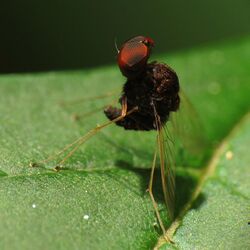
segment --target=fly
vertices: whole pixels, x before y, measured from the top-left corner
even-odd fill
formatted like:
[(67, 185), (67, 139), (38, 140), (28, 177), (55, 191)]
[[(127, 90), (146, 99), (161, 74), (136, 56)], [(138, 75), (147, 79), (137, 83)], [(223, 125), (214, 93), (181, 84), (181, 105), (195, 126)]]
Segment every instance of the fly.
[(168, 211), (169, 216), (172, 220), (174, 216), (175, 182), (175, 172), (173, 160), (173, 156), (168, 151), (168, 142), (169, 138), (166, 138), (165, 124), (169, 121), (170, 114), (178, 111), (180, 103), (179, 90), (179, 82), (177, 74), (166, 64), (155, 62), (147, 63), (154, 45), (154, 41), (151, 38), (142, 36), (137, 36), (126, 41), (118, 51), (117, 61), (122, 74), (127, 78), (122, 90), (119, 100), (120, 107), (112, 106), (105, 107), (104, 112), (109, 121), (92, 129), (87, 133), (72, 143), (68, 145), (59, 152), (42, 161), (30, 164), (33, 166), (37, 164), (44, 163), (56, 159), (65, 152), (69, 151), (67, 155), (59, 162), (56, 168), (61, 165), (84, 143), (93, 136), (104, 128), (112, 124), (116, 124), (126, 130), (145, 131), (155, 130), (157, 134), (156, 139), (156, 145), (148, 189), (156, 215), (164, 235), (166, 231), (160, 216), (157, 204), (153, 194), (153, 184), (154, 174), (157, 158), (158, 156), (160, 160), (161, 179), (164, 198)]

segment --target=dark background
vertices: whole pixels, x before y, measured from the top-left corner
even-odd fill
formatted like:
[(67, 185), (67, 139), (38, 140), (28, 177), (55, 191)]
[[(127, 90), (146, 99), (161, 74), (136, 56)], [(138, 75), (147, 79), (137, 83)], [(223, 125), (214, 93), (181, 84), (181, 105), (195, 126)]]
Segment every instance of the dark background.
[(172, 51), (234, 37), (250, 34), (250, 0), (219, 0), (201, 1), (187, 0), (172, 1), (162, 0), (140, 1), (130, 0), (126, 1), (116, 0), (108, 1), (60, 0), (46, 0), (42, 1), (32, 0), (23, 1), (15, 0), (2, 2), (0, 12), (0, 27), (1, 31), (0, 46), (0, 73), (15, 72), (38, 71), (94, 67), (100, 65), (114, 63), (116, 53), (114, 42), (116, 37), (118, 45), (132, 36), (140, 34), (150, 36), (156, 41), (155, 53)]

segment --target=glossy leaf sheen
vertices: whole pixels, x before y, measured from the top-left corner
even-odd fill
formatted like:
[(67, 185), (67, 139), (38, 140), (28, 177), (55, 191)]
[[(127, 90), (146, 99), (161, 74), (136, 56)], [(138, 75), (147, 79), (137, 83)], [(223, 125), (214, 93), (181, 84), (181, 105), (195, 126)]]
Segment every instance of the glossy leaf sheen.
[[(66, 164), (67, 169), (55, 174), (50, 168), (56, 163), (45, 164), (45, 168), (29, 168), (29, 161), (40, 160), (71, 142), (97, 124), (105, 121), (105, 116), (101, 112), (77, 123), (71, 119), (71, 113), (89, 111), (111, 102), (112, 98), (88, 102), (70, 107), (61, 107), (57, 102), (102, 94), (121, 87), (124, 80), (117, 67), (108, 67), (89, 71), (81, 71), (0, 76), (0, 249), (150, 249), (157, 243), (161, 231), (153, 225), (156, 220), (150, 199), (145, 191), (148, 184), (155, 143), (155, 132), (129, 132), (115, 126), (110, 127), (84, 145)], [(193, 50), (155, 58), (167, 63), (178, 72), (181, 85), (196, 108), (201, 120), (205, 125), (204, 134), (211, 143), (220, 142), (231, 130), (249, 109), (250, 75), (249, 76), (250, 38)], [(229, 146), (235, 154), (232, 161), (227, 161), (222, 157), (213, 179), (207, 181), (201, 194), (204, 199), (197, 209), (193, 209), (185, 216), (182, 226), (177, 230), (175, 238), (177, 248), (189, 249), (203, 249), (220, 240), (222, 231), (225, 239), (220, 241), (221, 247), (232, 246), (239, 249), (247, 245), (247, 238), (244, 233), (246, 226), (242, 224), (245, 218), (247, 223), (246, 211), (249, 194), (245, 174), (247, 170), (246, 163), (249, 162), (246, 146), (249, 141), (249, 122), (232, 139)], [(177, 211), (180, 211), (197, 184), (199, 170), (205, 163), (192, 166), (192, 162), (186, 161), (184, 165), (177, 168)], [(163, 209), (160, 181), (157, 178), (155, 189), (156, 197)], [(221, 214), (216, 213), (222, 210), (222, 206), (228, 208)], [(235, 231), (229, 229), (234, 225)], [(181, 151), (178, 157), (182, 157)]]

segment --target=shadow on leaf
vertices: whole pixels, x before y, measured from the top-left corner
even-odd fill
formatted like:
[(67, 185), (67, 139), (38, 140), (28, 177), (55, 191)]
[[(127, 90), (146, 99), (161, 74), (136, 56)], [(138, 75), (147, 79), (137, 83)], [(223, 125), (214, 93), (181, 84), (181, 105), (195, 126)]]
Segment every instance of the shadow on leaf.
[[(178, 215), (182, 209), (189, 200), (197, 184), (198, 180), (192, 176), (187, 174), (177, 174), (176, 179), (176, 210), (175, 215)], [(121, 169), (131, 171), (139, 176), (140, 176), (140, 195), (145, 195), (145, 191), (146, 191), (148, 187), (151, 169), (147, 169), (134, 166), (127, 162), (123, 161), (117, 161), (116, 166)], [(164, 203), (164, 199), (162, 189), (160, 168), (156, 168), (155, 170), (153, 186), (153, 190), (155, 198), (158, 203)], [(200, 205), (204, 202), (205, 198), (202, 193), (198, 198), (194, 204), (193, 209), (198, 209)], [(127, 187), (132, 188), (128, 180)]]

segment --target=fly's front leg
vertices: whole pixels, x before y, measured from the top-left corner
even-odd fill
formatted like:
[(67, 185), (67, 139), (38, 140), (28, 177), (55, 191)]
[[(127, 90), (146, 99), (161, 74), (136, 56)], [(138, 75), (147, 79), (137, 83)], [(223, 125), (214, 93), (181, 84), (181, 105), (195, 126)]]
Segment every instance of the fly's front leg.
[(125, 117), (127, 113), (127, 98), (128, 97), (124, 96), (122, 98), (122, 107), (121, 116)]
[(123, 120), (126, 115), (129, 115), (137, 111), (138, 109), (139, 108), (135, 107), (127, 111), (126, 107), (127, 107), (125, 103), (124, 104), (124, 108), (125, 116), (119, 115), (115, 118), (96, 127), (92, 129), (87, 133), (70, 144), (69, 144), (62, 149), (62, 150), (57, 153), (52, 155), (45, 159), (37, 162), (31, 162), (30, 165), (32, 167), (38, 166), (41, 164), (43, 164), (59, 158), (61, 155), (69, 150), (69, 153), (55, 166), (57, 166), (55, 170), (61, 169), (60, 168), (60, 166), (70, 157), (71, 157), (74, 152), (84, 143), (104, 128), (121, 120)]

